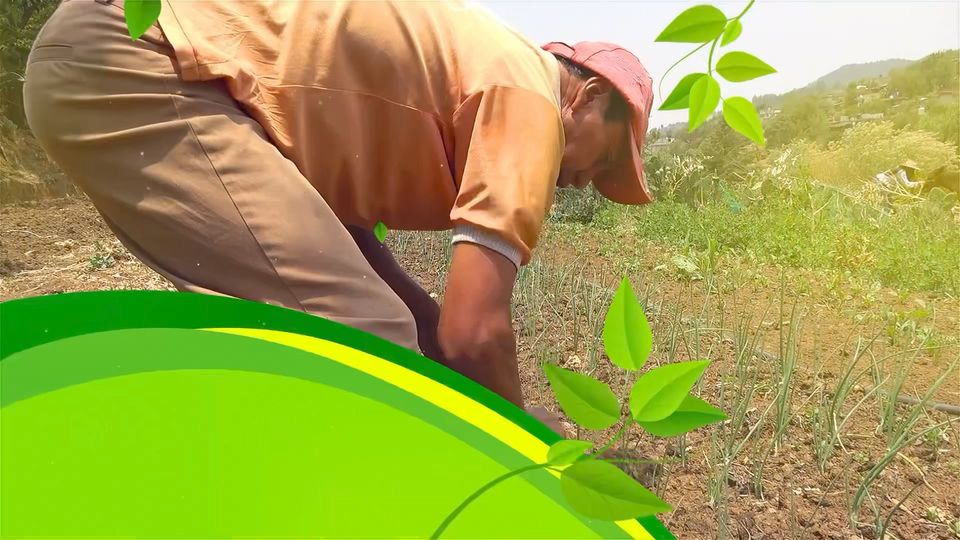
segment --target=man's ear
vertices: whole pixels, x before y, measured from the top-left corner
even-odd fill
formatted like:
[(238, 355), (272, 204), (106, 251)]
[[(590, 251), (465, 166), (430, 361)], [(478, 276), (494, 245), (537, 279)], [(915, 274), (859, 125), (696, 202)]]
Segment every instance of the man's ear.
[(590, 78), (584, 83), (583, 96), (585, 103), (590, 103), (603, 98), (611, 93), (613, 89), (612, 85), (605, 78), (595, 76)]

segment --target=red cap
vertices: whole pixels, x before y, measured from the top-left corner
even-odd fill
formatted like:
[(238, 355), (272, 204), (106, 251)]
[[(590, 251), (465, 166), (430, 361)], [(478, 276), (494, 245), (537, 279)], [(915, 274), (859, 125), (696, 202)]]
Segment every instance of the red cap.
[(593, 183), (601, 194), (613, 201), (624, 204), (638, 204), (651, 203), (653, 199), (646, 182), (642, 154), (653, 100), (652, 79), (638, 58), (627, 50), (617, 45), (603, 42), (581, 42), (571, 46), (557, 41), (543, 46), (544, 50), (566, 58), (608, 80), (614, 88), (622, 94), (632, 113), (628, 144), (629, 150), (613, 170), (594, 179)]

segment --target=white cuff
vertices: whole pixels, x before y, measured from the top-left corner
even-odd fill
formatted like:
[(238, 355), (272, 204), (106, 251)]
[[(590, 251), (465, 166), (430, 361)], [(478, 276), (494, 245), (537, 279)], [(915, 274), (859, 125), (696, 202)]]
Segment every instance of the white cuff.
[(481, 245), (499, 253), (504, 256), (514, 264), (519, 270), (521, 257), (520, 250), (506, 242), (497, 236), (471, 225), (456, 225), (453, 231), (452, 243), (455, 244), (459, 242), (469, 242)]

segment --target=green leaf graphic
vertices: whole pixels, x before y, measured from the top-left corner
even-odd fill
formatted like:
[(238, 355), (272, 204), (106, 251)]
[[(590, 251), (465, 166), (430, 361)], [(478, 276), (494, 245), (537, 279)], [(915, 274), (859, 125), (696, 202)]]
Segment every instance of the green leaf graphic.
[(720, 9), (710, 5), (699, 5), (687, 9), (675, 18), (661, 33), (656, 39), (657, 42), (667, 42), (700, 43), (712, 40), (720, 35), (726, 24), (726, 17)]
[(125, 18), (129, 33), (132, 39), (136, 40), (142, 36), (158, 19), (161, 9), (161, 4), (160, 0), (127, 0), (124, 4), (124, 10)]
[(586, 451), (594, 445), (588, 441), (565, 439), (553, 444), (548, 451), (547, 460), (549, 464), (558, 466), (571, 464), (586, 455)]
[(723, 108), (723, 116), (727, 124), (733, 129), (760, 145), (765, 145), (765, 139), (764, 132), (759, 115), (751, 102), (744, 98), (740, 97), (732, 97), (724, 101)]
[(742, 24), (738, 18), (728, 24), (725, 29), (721, 41), (721, 46), (725, 46), (736, 40), (742, 32)]
[(692, 132), (711, 116), (720, 101), (720, 90), (719, 83), (711, 76), (707, 75), (698, 79), (692, 86), (689, 97), (689, 120), (688, 131)]
[(643, 374), (635, 383), (630, 396), (630, 408), (632, 416), (639, 422), (652, 422), (662, 420), (675, 412), (684, 400), (687, 394), (703, 373), (710, 362), (705, 360), (669, 364), (653, 369)]
[(758, 58), (748, 53), (739, 51), (736, 51), (727, 53), (717, 62), (716, 71), (725, 79), (731, 82), (742, 82), (750, 80), (776, 72), (775, 69)]
[(684, 77), (667, 97), (659, 108), (659, 110), (679, 110), (689, 107), (689, 96), (691, 89), (695, 82), (706, 75), (705, 73), (693, 73)]
[(613, 363), (626, 370), (634, 371), (639, 370), (647, 360), (652, 348), (652, 336), (648, 322), (626, 276), (622, 281), (607, 312), (602, 336), (606, 353)]
[(707, 425), (721, 421), (727, 418), (724, 412), (695, 396), (688, 394), (677, 410), (669, 416), (659, 421), (647, 422), (639, 422), (641, 427), (653, 435), (660, 437), (671, 437), (682, 434)]
[(374, 228), (374, 232), (375, 236), (380, 243), (383, 243), (385, 238), (388, 231), (387, 227), (385, 225), (382, 221), (378, 221)]
[(575, 422), (584, 428), (597, 430), (609, 427), (616, 423), (620, 416), (620, 406), (615, 395), (606, 384), (590, 377), (552, 364), (544, 364), (544, 370), (559, 403), (564, 412)]
[(561, 489), (566, 499), (575, 510), (587, 517), (605, 520), (623, 520), (670, 511), (672, 507), (615, 466), (605, 462), (591, 459), (578, 462), (561, 472)]

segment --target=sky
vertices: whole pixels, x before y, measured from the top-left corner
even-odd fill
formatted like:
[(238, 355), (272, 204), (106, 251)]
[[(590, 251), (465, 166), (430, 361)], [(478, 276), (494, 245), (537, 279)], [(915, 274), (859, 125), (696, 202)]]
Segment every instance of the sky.
[[(777, 73), (743, 83), (720, 82), (724, 97), (782, 93), (805, 85), (843, 65), (895, 58), (917, 59), (939, 50), (960, 48), (960, 0), (837, 1), (823, 0), (758, 0), (742, 20), (743, 32), (739, 39), (720, 51), (740, 50), (752, 53), (777, 69)], [(655, 99), (650, 128), (686, 120), (687, 111), (657, 111), (662, 99), (686, 73), (706, 71), (708, 46), (682, 63), (662, 81), (662, 94), (657, 88), (668, 67), (694, 48), (695, 44), (656, 43), (655, 38), (672, 19), (686, 8), (706, 2), (651, 0), (560, 0), (479, 0), (482, 4), (504, 22), (539, 44), (554, 41), (574, 42), (583, 40), (606, 41), (616, 43), (630, 50), (640, 58), (654, 79)], [(748, 2), (712, 2), (731, 18), (740, 12)]]

